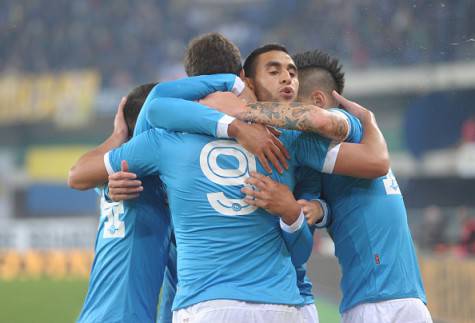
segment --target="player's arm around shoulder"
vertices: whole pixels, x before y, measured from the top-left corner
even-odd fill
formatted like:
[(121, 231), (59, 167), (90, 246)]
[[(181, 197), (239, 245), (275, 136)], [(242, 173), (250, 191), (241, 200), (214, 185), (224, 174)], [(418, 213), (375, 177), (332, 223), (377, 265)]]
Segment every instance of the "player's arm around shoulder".
[(389, 154), (386, 142), (377, 124), (373, 113), (356, 103), (348, 100), (334, 91), (334, 96), (341, 105), (360, 120), (364, 129), (364, 136), (359, 144), (345, 142), (334, 147), (334, 155), (336, 156), (334, 166), (331, 172), (337, 174), (370, 179), (386, 175), (388, 173), (390, 165)]
[(87, 152), (82, 156), (78, 160), (71, 168), (68, 175), (68, 183), (69, 187), (79, 190), (87, 190), (104, 184), (107, 180), (107, 172), (104, 163), (104, 154), (110, 150), (123, 144), (128, 139), (128, 130), (125, 122), (123, 110), (126, 102), (125, 96), (120, 102), (114, 121), (114, 129), (110, 137), (105, 140), (101, 145)]

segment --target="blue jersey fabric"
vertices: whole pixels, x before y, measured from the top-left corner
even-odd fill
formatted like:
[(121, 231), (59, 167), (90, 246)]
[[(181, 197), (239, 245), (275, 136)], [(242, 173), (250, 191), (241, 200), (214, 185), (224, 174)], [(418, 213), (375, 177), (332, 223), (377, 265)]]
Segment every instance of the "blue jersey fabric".
[[(302, 199), (311, 200), (320, 198), (321, 194), (321, 173), (307, 167), (302, 167), (297, 170), (296, 176), (297, 182), (294, 193), (297, 199)], [(307, 265), (302, 265), (300, 266), (296, 266), (297, 282), (301, 295), (304, 299), (304, 304), (314, 304), (314, 297), (312, 291), (313, 286), (307, 275)], [(355, 117), (346, 111), (338, 108), (334, 108), (329, 110), (342, 114), (346, 119), (349, 126), (349, 130), (346, 141), (351, 142), (358, 142), (361, 140), (362, 132), (362, 127), (360, 121)], [(312, 236), (316, 227), (312, 225), (311, 230)], [(330, 218), (330, 213), (326, 215)]]
[(323, 196), (331, 206), (332, 210), (329, 222), (329, 231), (335, 243), (335, 254), (339, 261), (342, 272), (341, 286), (343, 297), (340, 306), (340, 312), (344, 312), (359, 304), (367, 302), (376, 302), (390, 299), (407, 298), (419, 298), (426, 304), (426, 298), (419, 269), (415, 250), (407, 221), (407, 215), (403, 199), (396, 180), (390, 171), (388, 175), (373, 180), (361, 179), (337, 175), (331, 176), (323, 175)]
[[(218, 91), (232, 91), (237, 81), (237, 76), (233, 74), (216, 74), (211, 77), (207, 76), (198, 76), (182, 79), (178, 84), (176, 81), (164, 82), (157, 84), (150, 92), (146, 99), (137, 119), (135, 128), (134, 135), (139, 134), (157, 126), (153, 124), (153, 120), (164, 118), (165, 123), (169, 115), (156, 108), (158, 99), (171, 98), (178, 98), (191, 101), (200, 99), (211, 93)], [(200, 119), (200, 123), (196, 124), (197, 127), (207, 127), (211, 123)], [(182, 114), (178, 111), (185, 120), (187, 114)]]
[(177, 275), (177, 264), (176, 243), (173, 232), (170, 241), (169, 256), (168, 262), (166, 268), (162, 286), (158, 323), (172, 323), (172, 315), (173, 317), (172, 308), (173, 301), (176, 293), (176, 288), (178, 280)]
[[(121, 160), (127, 160), (131, 171), (141, 176), (159, 174), (166, 187), (177, 241), (178, 286), (174, 304), (174, 310), (212, 299), (234, 299), (254, 302), (284, 304), (301, 304), (302, 300), (297, 289), (295, 270), (290, 260), (290, 256), (283, 240), (277, 217), (269, 215), (266, 211), (245, 204), (240, 189), (250, 170), (264, 171), (262, 167), (253, 156), (232, 140), (216, 140), (208, 136), (169, 132), (153, 129), (133, 139), (119, 148), (111, 151), (106, 158), (109, 170), (119, 170)], [(272, 175), (273, 179), (294, 187), (293, 171), (296, 167), (304, 165), (321, 170), (324, 164), (329, 142), (317, 136), (296, 131), (284, 131), (281, 138), (292, 156), (288, 171), (281, 176), (275, 171)]]
[(168, 211), (160, 201), (162, 192), (149, 189), (148, 192), (143, 192), (138, 199), (121, 202), (107, 202), (101, 189), (101, 215), (95, 245), (95, 255), (91, 271), (89, 286), (83, 307), (77, 322), (88, 323), (108, 322), (112, 323), (155, 322), (159, 292), (162, 282), (162, 277), (159, 273), (164, 271), (165, 260), (168, 254), (168, 234), (169, 218)]
[[(207, 134), (211, 136), (216, 136), (217, 123), (224, 115), (224, 114), (187, 100), (195, 100), (216, 90), (217, 84), (222, 81), (222, 76), (214, 75), (201, 77), (198, 84), (196, 84), (198, 80), (191, 78), (170, 82), (167, 84), (169, 89), (161, 89), (157, 88), (157, 96), (164, 97), (160, 100), (156, 100), (154, 109), (148, 111), (147, 119), (152, 126), (175, 131), (183, 131)], [(306, 268), (297, 261), (292, 262), (299, 265), (295, 267), (297, 275), (298, 285), (301, 295), (304, 299), (305, 304), (311, 304), (314, 302), (311, 290), (312, 285), (306, 274)], [(337, 109), (331, 109), (344, 115), (348, 121), (349, 128), (348, 139), (352, 140), (361, 133), (361, 125), (355, 117), (343, 110)], [(312, 245), (298, 242), (293, 245), (298, 251), (303, 252), (302, 246), (307, 246), (306, 253), (310, 256)], [(201, 90), (194, 96), (194, 85), (189, 83), (195, 83)], [(203, 86), (208, 88), (208, 91), (203, 90)], [(311, 186), (307, 189), (312, 190), (315, 188)], [(291, 250), (292, 257), (296, 252)], [(318, 191), (314, 198), (318, 197), (319, 193)], [(313, 234), (314, 227), (310, 234), (314, 235)], [(170, 98), (165, 98), (165, 96), (170, 96)], [(301, 180), (305, 180), (304, 175)]]
[[(304, 177), (307, 181), (304, 187), (296, 187), (301, 192), (309, 189), (308, 185), (313, 185), (315, 190), (321, 190), (323, 199), (331, 206), (328, 222), (328, 230), (335, 244), (335, 254), (339, 261), (342, 273), (341, 288), (343, 296), (340, 306), (340, 312), (342, 313), (361, 303), (403, 298), (419, 298), (426, 304), (426, 298), (418, 265), (415, 251), (407, 220), (407, 215), (403, 199), (394, 175), (390, 172), (385, 176), (373, 180), (355, 178), (346, 176), (321, 174), (306, 169)], [(362, 132), (356, 132), (346, 140), (353, 142), (361, 141)], [(353, 130), (358, 128), (352, 125)]]

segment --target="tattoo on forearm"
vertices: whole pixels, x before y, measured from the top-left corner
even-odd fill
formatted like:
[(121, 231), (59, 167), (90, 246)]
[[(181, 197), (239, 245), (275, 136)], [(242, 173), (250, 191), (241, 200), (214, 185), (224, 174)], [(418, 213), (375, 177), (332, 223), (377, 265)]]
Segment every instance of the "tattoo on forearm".
[(255, 102), (247, 105), (247, 111), (240, 113), (236, 117), (242, 120), (265, 124), (281, 128), (291, 129), (309, 132), (315, 132), (330, 139), (341, 141), (345, 139), (348, 129), (348, 125), (345, 119), (339, 115), (332, 113), (327, 113), (327, 118), (323, 121), (318, 119), (318, 114), (319, 108), (312, 105), (308, 105), (296, 102), (289, 103), (279, 102)]

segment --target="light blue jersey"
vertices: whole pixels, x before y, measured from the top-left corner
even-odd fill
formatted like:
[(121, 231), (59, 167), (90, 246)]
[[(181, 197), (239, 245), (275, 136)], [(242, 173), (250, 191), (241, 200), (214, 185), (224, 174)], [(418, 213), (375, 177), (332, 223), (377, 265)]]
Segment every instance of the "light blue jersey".
[[(219, 123), (217, 120), (224, 116), (220, 113), (198, 104), (184, 99), (185, 98), (195, 100), (201, 98), (198, 96), (212, 93), (216, 87), (216, 82), (222, 81), (220, 76), (212, 75), (201, 77), (198, 85), (201, 89), (206, 88), (207, 82), (213, 85), (208, 87), (208, 92), (202, 90), (193, 97), (194, 85), (184, 86), (183, 81), (186, 85), (198, 81), (191, 78), (171, 82), (167, 83), (170, 88), (172, 86), (176, 88), (171, 91), (168, 89), (157, 89), (157, 94), (163, 98), (155, 103), (155, 109), (148, 112), (148, 120), (153, 126), (170, 130), (207, 134), (211, 136), (224, 135), (214, 130), (219, 128)], [(304, 299), (305, 304), (310, 304), (314, 302), (311, 290), (312, 285), (306, 274), (305, 266), (301, 265), (295, 268), (297, 273), (298, 285), (301, 295)], [(347, 119), (349, 127), (348, 138), (350, 139), (361, 134), (361, 126), (358, 120), (345, 111), (337, 109), (332, 109), (341, 114)], [(175, 93), (173, 97), (164, 98), (171, 92)], [(310, 186), (308, 189), (313, 191), (314, 187)], [(161, 311), (166, 311), (166, 308), (161, 307)], [(315, 198), (321, 193), (317, 192)], [(314, 228), (311, 228), (312, 235)], [(294, 246), (300, 245), (297, 242)], [(305, 180), (304, 175), (301, 180)], [(294, 249), (300, 250), (296, 246)]]
[[(164, 196), (161, 189), (162, 185), (158, 177), (147, 177), (141, 179), (145, 188), (138, 199), (117, 203), (108, 203), (102, 197), (101, 208), (101, 218), (96, 242), (94, 263), (92, 269), (88, 293), (81, 313), (78, 322), (155, 322), (159, 291), (162, 284), (162, 279), (168, 256), (169, 232), (169, 214), (164, 202)], [(157, 97), (157, 85), (149, 94), (140, 113), (135, 126), (134, 136), (152, 128), (146, 119), (147, 111), (153, 110), (154, 101)], [(235, 86), (235, 75), (226, 74), (216, 76), (216, 87), (211, 86), (214, 91), (224, 91), (239, 90)], [(171, 96), (175, 95), (176, 88), (170, 87), (166, 82), (158, 87)], [(194, 81), (195, 91), (202, 94), (203, 88)]]
[[(233, 140), (217, 140), (208, 136), (183, 133), (167, 132), (163, 130), (153, 129), (133, 139), (119, 148), (111, 151), (106, 157), (107, 167), (110, 172), (120, 169), (120, 160), (128, 160), (130, 170), (140, 176), (159, 174), (166, 187), (177, 241), (177, 261), (178, 281), (177, 292), (174, 302), (174, 310), (212, 299), (233, 299), (253, 302), (296, 305), (303, 304), (297, 287), (295, 271), (277, 219), (265, 211), (244, 203), (241, 189), (250, 171), (264, 171), (257, 159)], [(301, 133), (297, 131), (284, 131), (280, 137), (292, 156), (289, 170), (282, 175), (272, 172), (273, 179), (294, 187), (293, 173), (296, 167), (305, 165), (322, 171), (330, 142), (315, 135)], [(296, 234), (300, 234), (308, 226), (303, 226)]]
[[(321, 173), (307, 167), (303, 167), (298, 169), (296, 174), (297, 182), (294, 193), (297, 199), (315, 200), (321, 198)], [(314, 304), (314, 297), (312, 291), (313, 286), (307, 275), (307, 265), (302, 265), (300, 266), (296, 266), (297, 277), (297, 281), (301, 296), (304, 298), (305, 304)], [(347, 137), (344, 141), (351, 142), (358, 142), (361, 140), (362, 132), (362, 127), (360, 121), (355, 117), (346, 111), (338, 108), (334, 108), (329, 110), (343, 115), (348, 122), (349, 128)], [(320, 203), (323, 203), (322, 207), (324, 210), (325, 218), (325, 222), (311, 227), (312, 236), (315, 229), (326, 225), (327, 221), (331, 216), (331, 207), (327, 205), (326, 200), (320, 200)]]
[(343, 297), (339, 311), (344, 312), (361, 303), (403, 298), (419, 298), (426, 304), (426, 298), (418, 265), (417, 258), (407, 220), (405, 205), (397, 182), (391, 170), (388, 175), (372, 180), (359, 179), (342, 176), (323, 176), (323, 196), (331, 206), (332, 210), (329, 220), (329, 231), (335, 243), (335, 254), (339, 261), (342, 272), (341, 286)]
[[(331, 211), (327, 220), (329, 232), (335, 243), (335, 254), (339, 261), (342, 273), (341, 288), (343, 296), (340, 306), (340, 312), (344, 312), (361, 303), (382, 301), (391, 299), (406, 298), (419, 298), (426, 304), (426, 299), (412, 239), (408, 226), (405, 205), (398, 184), (392, 172), (387, 175), (373, 180), (353, 178), (348, 176), (320, 174), (309, 170), (305, 175), (308, 185), (313, 185), (317, 191), (321, 190), (323, 199), (330, 205)], [(348, 139), (353, 142), (360, 142), (361, 134)]]
[(85, 323), (107, 322), (114, 323), (120, 322), (129, 323), (155, 322), (157, 309), (158, 298), (162, 281), (162, 275), (156, 274), (164, 271), (165, 260), (168, 255), (168, 239), (169, 217), (167, 208), (163, 206), (161, 190), (149, 190), (142, 193), (138, 199), (120, 202), (106, 202), (102, 188), (99, 192), (101, 196), (101, 213), (95, 246), (95, 255), (90, 277), (90, 281), (87, 295), (78, 322)]
[[(151, 114), (152, 118), (168, 118), (167, 114), (162, 113), (160, 109), (157, 109), (157, 102), (160, 103), (159, 99), (163, 100), (163, 97), (176, 98), (180, 98), (186, 100), (196, 100), (204, 97), (211, 93), (218, 91), (240, 93), (244, 85), (240, 79), (235, 74), (215, 74), (210, 78), (207, 76), (197, 76), (183, 79), (177, 87), (174, 81), (168, 82), (162, 82), (156, 85), (150, 92), (146, 99), (137, 119), (134, 135), (136, 135), (155, 127), (149, 121), (148, 115)], [(214, 123), (214, 119), (206, 119), (206, 113), (201, 114), (201, 122), (195, 127), (202, 127), (208, 130), (210, 123)], [(181, 116), (185, 118), (186, 114)]]

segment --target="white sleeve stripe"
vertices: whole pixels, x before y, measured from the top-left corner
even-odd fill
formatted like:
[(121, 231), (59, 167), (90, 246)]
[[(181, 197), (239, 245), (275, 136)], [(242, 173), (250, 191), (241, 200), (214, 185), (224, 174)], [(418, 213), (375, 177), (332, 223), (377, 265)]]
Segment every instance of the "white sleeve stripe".
[(104, 163), (107, 171), (109, 175), (113, 174), (114, 172), (114, 171), (111, 164), (110, 163), (109, 157), (109, 153), (108, 151), (105, 155), (104, 153)]
[(341, 144), (336, 144), (336, 142), (331, 142), (326, 156), (322, 170), (323, 173), (327, 173), (329, 174), (333, 173), (334, 168), (339, 151)]
[(342, 140), (344, 141), (348, 138), (351, 132), (351, 124), (347, 115), (344, 113), (336, 109), (331, 109), (330, 111), (333, 113), (338, 114), (343, 117), (346, 122), (347, 126), (347, 132), (344, 139)]
[(235, 81), (233, 87), (231, 91), (236, 95), (239, 96), (244, 89), (245, 88), (245, 84), (241, 79), (240, 77), (236, 76)]
[(302, 226), (304, 222), (305, 217), (303, 212), (302, 209), (298, 218), (293, 224), (289, 225), (287, 225), (281, 218), (280, 221), (280, 225), (282, 230), (287, 232), (289, 233), (293, 233), (299, 230)]
[(224, 115), (218, 122), (217, 126), (216, 133), (217, 138), (229, 138), (228, 131), (229, 124), (233, 122), (236, 119), (233, 117), (228, 115)]

